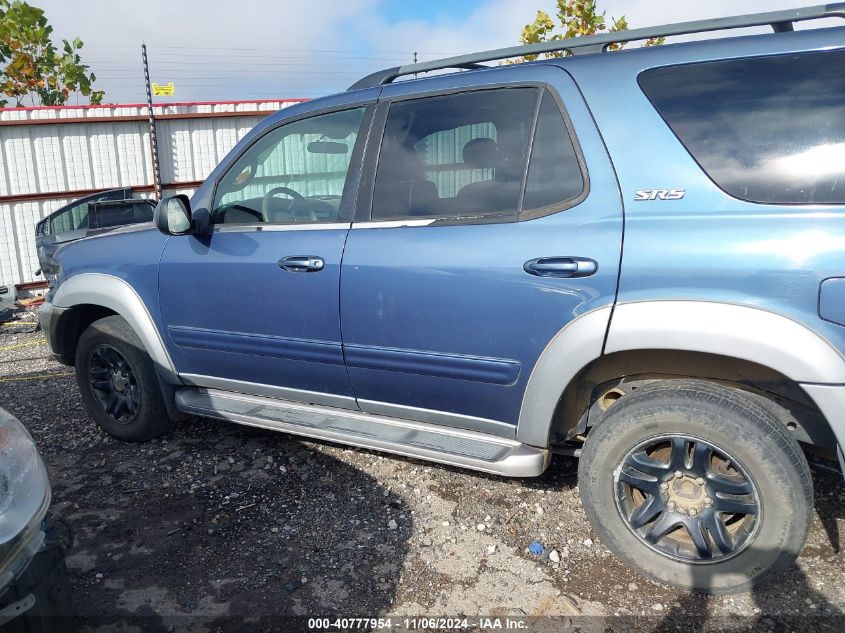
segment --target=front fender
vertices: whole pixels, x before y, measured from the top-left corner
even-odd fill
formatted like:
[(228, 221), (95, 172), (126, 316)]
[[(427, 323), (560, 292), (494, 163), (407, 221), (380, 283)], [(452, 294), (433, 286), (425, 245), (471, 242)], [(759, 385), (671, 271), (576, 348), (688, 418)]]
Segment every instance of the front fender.
[(52, 305), (60, 310), (82, 305), (92, 305), (104, 307), (115, 312), (126, 320), (141, 340), (161, 377), (168, 383), (179, 384), (178, 374), (151, 315), (138, 293), (124, 280), (114, 276), (101, 273), (80, 273), (64, 281), (57, 289), (52, 299)]

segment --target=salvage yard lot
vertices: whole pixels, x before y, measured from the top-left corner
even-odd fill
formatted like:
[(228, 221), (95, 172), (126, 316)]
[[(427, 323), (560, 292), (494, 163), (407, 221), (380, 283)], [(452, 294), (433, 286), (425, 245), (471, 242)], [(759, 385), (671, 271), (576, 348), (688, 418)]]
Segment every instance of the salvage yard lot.
[[(196, 630), (217, 630), (228, 616), (331, 615), (375, 617), (379, 615), (468, 614), (568, 616), (584, 630), (692, 630), (680, 618), (693, 617), (699, 629), (779, 630), (782, 622), (797, 630), (842, 630), (845, 593), (841, 540), (845, 515), (845, 489), (835, 464), (813, 459), (816, 511), (808, 543), (797, 564), (774, 583), (746, 595), (710, 598), (687, 595), (641, 578), (610, 555), (590, 528), (577, 496), (575, 459), (557, 458), (541, 480), (511, 480), (204, 419), (192, 419), (161, 440), (142, 445), (117, 442), (98, 429), (84, 409), (71, 370), (50, 360), (41, 333), (16, 334), (6, 327), (0, 334), (0, 405), (18, 417), (32, 433), (46, 461), (53, 486), (53, 512), (61, 518), (60, 531), (65, 534), (76, 608), (94, 628), (141, 615), (145, 631), (189, 624)], [(547, 546), (543, 557), (531, 556), (526, 547), (535, 540)]]

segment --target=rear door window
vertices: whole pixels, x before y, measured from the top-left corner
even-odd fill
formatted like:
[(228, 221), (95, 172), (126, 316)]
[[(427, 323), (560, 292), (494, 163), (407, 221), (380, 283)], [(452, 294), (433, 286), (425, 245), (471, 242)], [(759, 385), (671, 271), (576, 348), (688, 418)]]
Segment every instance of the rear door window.
[[(521, 208), (532, 209), (547, 207), (553, 212), (564, 207), (566, 201), (578, 196), (584, 188), (584, 180), (573, 142), (557, 102), (549, 92), (530, 87), (483, 90), (400, 101), (390, 105), (379, 155), (373, 195), (372, 220), (418, 218), (470, 219), (484, 217), (505, 221), (517, 219)], [(553, 177), (557, 182), (546, 182)]]
[(710, 178), (729, 195), (751, 202), (781, 204), (845, 204), (845, 72), (845, 50), (717, 61), (654, 69), (643, 72), (639, 78), (640, 86), (665, 121)]
[(578, 199), (585, 190), (585, 180), (583, 170), (571, 136), (558, 104), (552, 94), (546, 91), (543, 96), (540, 108), (527, 176), (523, 209), (523, 216), (534, 216), (546, 210), (552, 211), (558, 206), (568, 201)]
[(375, 184), (372, 216), (374, 220), (416, 217), (454, 217), (496, 214), (516, 214), (522, 186), (538, 96), (537, 88), (514, 88), (471, 92), (397, 102), (390, 106), (380, 152)]

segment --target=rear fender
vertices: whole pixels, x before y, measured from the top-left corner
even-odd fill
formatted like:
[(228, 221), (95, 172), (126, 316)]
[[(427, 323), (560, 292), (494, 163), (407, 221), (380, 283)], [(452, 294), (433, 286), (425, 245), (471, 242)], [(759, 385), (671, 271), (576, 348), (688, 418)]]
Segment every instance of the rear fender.
[(610, 318), (610, 308), (604, 308), (584, 315), (571, 322), (553, 338), (534, 367), (523, 399), (516, 439), (537, 446), (548, 445), (553, 415), (565, 388), (586, 366), (603, 354), (641, 350), (671, 350), (707, 353), (749, 361), (769, 368), (798, 383), (824, 416), (841, 446), (845, 446), (845, 392), (845, 357), (830, 343), (816, 332), (792, 319), (763, 309), (735, 304), (703, 301), (645, 301), (616, 305)]

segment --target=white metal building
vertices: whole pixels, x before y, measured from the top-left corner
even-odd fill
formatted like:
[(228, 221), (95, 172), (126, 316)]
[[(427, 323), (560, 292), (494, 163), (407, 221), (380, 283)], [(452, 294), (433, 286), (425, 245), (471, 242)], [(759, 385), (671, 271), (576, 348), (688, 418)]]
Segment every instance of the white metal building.
[[(143, 104), (121, 105), (14, 108), (0, 110), (0, 275), (0, 285), (39, 280), (35, 273), (39, 268), (34, 242), (36, 223), (51, 212), (71, 201), (99, 190), (130, 186), (143, 195), (153, 195), (154, 189), (147, 106)], [(256, 101), (173, 103), (154, 106), (157, 130), (161, 180), (165, 193), (192, 193), (231, 148), (264, 116), (300, 100), (260, 100)]]

